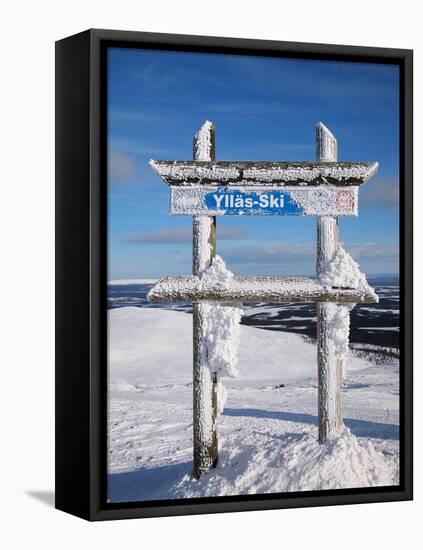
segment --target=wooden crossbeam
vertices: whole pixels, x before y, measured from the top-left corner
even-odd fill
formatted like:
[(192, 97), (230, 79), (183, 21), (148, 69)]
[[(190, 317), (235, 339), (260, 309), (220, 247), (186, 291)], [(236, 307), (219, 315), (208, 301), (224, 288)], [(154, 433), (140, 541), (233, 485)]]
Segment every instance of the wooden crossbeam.
[(325, 288), (316, 279), (304, 277), (235, 277), (227, 288), (222, 288), (215, 284), (208, 284), (201, 277), (191, 276), (177, 276), (161, 278), (150, 291), (147, 297), (150, 302), (193, 302), (210, 301), (222, 303), (245, 302), (320, 302), (373, 303), (378, 302), (378, 298), (369, 286), (363, 289)]
[(163, 180), (170, 186), (218, 185), (235, 186), (323, 186), (356, 186), (364, 184), (377, 172), (378, 162), (259, 162), (237, 161), (183, 161), (151, 160), (150, 165)]

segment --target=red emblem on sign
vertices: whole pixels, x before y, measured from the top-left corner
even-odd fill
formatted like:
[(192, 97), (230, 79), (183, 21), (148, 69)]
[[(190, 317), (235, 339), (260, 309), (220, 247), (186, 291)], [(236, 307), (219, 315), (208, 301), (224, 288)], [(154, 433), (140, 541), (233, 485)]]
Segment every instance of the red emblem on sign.
[(346, 213), (354, 211), (355, 200), (354, 191), (350, 190), (344, 190), (342, 191), (338, 191), (336, 194), (335, 206)]

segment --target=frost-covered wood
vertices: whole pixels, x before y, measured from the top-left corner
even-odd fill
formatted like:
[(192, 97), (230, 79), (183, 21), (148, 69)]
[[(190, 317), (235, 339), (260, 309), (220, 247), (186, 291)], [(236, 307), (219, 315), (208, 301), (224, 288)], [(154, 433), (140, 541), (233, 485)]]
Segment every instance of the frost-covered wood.
[(193, 305), (193, 476), (197, 479), (201, 478), (211, 468), (217, 464), (218, 456), (218, 448), (216, 427), (217, 411), (217, 393), (216, 382), (207, 361), (206, 354), (206, 344), (205, 335), (206, 319), (208, 312), (205, 304), (198, 303)]
[(193, 274), (197, 275), (209, 268), (212, 258), (215, 254), (216, 240), (216, 236), (215, 219), (210, 216), (193, 216)]
[[(318, 374), (318, 402), (319, 442), (324, 443), (329, 439), (336, 437), (340, 433), (342, 424), (341, 406), (340, 401), (343, 364), (343, 359), (337, 355), (337, 348), (334, 341), (334, 328), (331, 326), (337, 307), (345, 308), (341, 311), (347, 315), (349, 324), (349, 312), (346, 307), (323, 303), (317, 305), (317, 352)], [(325, 272), (326, 268), (334, 258), (339, 246), (338, 218), (331, 216), (322, 216), (317, 219), (317, 276)], [(332, 163), (337, 161), (337, 142), (333, 134), (321, 122), (316, 125), (316, 156), (318, 161), (324, 163)], [(348, 331), (341, 334), (346, 338), (346, 344), (348, 347)]]
[(359, 266), (348, 252), (340, 244), (335, 254), (325, 267), (319, 274), (318, 280), (324, 287), (337, 288), (348, 288), (359, 289), (373, 294), (375, 301), (378, 301), (378, 297), (373, 288), (368, 285), (365, 274), (361, 273)]
[(319, 442), (323, 443), (338, 436), (341, 432), (343, 427), (341, 403), (341, 390), (343, 369), (348, 349), (350, 306), (338, 304), (318, 304), (318, 326), (317, 342), (318, 348), (318, 407), (319, 429)]
[(317, 274), (320, 275), (332, 260), (337, 252), (339, 244), (339, 236), (338, 221), (336, 217), (332, 216), (319, 216), (317, 219)]
[[(193, 305), (193, 474), (196, 479), (201, 478), (211, 468), (217, 464), (218, 456), (218, 448), (216, 424), (217, 418), (217, 375), (212, 372), (207, 361), (206, 332), (207, 317), (210, 313), (206, 304), (197, 303)], [(215, 218), (207, 216), (193, 216), (193, 276), (199, 276), (208, 269), (215, 254), (216, 240)], [(214, 161), (215, 149), (215, 131), (212, 123), (206, 121), (194, 137), (193, 142), (193, 155), (195, 160), (202, 161)]]
[(194, 161), (200, 161), (209, 162), (215, 160), (215, 128), (212, 122), (206, 120), (197, 133), (194, 137), (193, 142), (193, 157)]
[(296, 301), (323, 302), (370, 303), (378, 302), (370, 286), (354, 289), (329, 288), (323, 285), (316, 279), (304, 277), (234, 277), (230, 283), (224, 287), (210, 283), (202, 278), (193, 276), (175, 276), (160, 279), (147, 295), (149, 302), (187, 302), (212, 301), (222, 303), (253, 302), (292, 302)]
[(316, 126), (316, 158), (318, 162), (325, 163), (332, 163), (337, 161), (337, 140), (329, 129), (320, 121)]
[[(322, 443), (341, 434), (342, 422), (340, 395), (342, 372), (348, 350), (349, 328), (349, 310), (357, 303), (377, 302), (378, 298), (355, 262), (339, 244), (337, 215), (357, 215), (358, 187), (374, 175), (378, 167), (377, 162), (337, 162), (337, 142), (332, 133), (320, 122), (316, 128), (317, 162), (215, 162), (214, 125), (206, 120), (193, 140), (194, 161), (150, 161), (151, 166), (171, 188), (171, 214), (193, 215), (193, 275), (163, 278), (148, 292), (150, 302), (193, 302), (194, 372), (194, 476), (198, 479), (217, 463), (218, 455), (216, 425), (219, 397), (224, 389), (217, 377), (217, 373), (234, 374), (236, 359), (236, 334), (241, 313), (237, 304), (244, 302), (317, 302), (318, 332), (317, 354), (318, 370), (319, 441)], [(269, 277), (235, 277), (226, 269), (222, 260), (216, 256), (216, 215), (231, 214), (255, 214), (260, 209), (262, 214), (318, 215), (317, 230), (317, 278)], [(262, 204), (264, 193), (269, 197), (269, 204)]]
[[(217, 161), (213, 162), (199, 161), (181, 161), (151, 160), (150, 165), (165, 182), (172, 186), (213, 185), (239, 186), (264, 185), (280, 186), (295, 185), (323, 186), (327, 185), (340, 186), (355, 186), (364, 184), (377, 172), (378, 162), (259, 162), (237, 161)], [(328, 150), (327, 146), (324, 151)]]

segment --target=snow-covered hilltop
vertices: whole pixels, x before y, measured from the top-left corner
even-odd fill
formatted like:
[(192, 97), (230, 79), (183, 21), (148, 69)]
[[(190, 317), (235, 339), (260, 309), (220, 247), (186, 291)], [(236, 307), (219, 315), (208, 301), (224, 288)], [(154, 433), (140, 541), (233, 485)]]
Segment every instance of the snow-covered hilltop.
[(316, 348), (298, 335), (241, 326), (238, 369), (238, 379), (224, 379), (228, 392), (225, 409), (219, 419), (219, 466), (199, 481), (191, 480), (192, 458), (192, 320), (190, 314), (175, 311), (126, 307), (109, 311), (109, 500), (122, 501), (247, 494), (390, 485), (398, 483), (399, 445), (398, 406), (399, 382), (397, 365), (375, 365), (351, 355), (344, 378), (342, 397), (346, 429), (342, 437), (325, 445), (317, 444), (317, 381)]
[(130, 285), (151, 284), (157, 283), (157, 279), (115, 279), (110, 281), (109, 280), (108, 285), (115, 285), (119, 286)]

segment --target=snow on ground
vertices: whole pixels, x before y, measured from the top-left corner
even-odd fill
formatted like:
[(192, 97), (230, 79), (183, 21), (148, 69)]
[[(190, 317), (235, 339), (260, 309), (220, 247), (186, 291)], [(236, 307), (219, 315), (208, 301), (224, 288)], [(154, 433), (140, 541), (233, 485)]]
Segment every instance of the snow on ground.
[(398, 364), (377, 365), (351, 355), (344, 378), (342, 397), (346, 428), (342, 437), (325, 445), (317, 444), (317, 393), (316, 348), (298, 335), (241, 326), (238, 379), (224, 379), (228, 394), (224, 411), (219, 418), (219, 465), (198, 482), (191, 478), (192, 458), (192, 319), (190, 314), (170, 310), (127, 307), (109, 311), (109, 498), (110, 502), (247, 494), (390, 485), (398, 483), (399, 451), (399, 418), (398, 411), (399, 389)]

